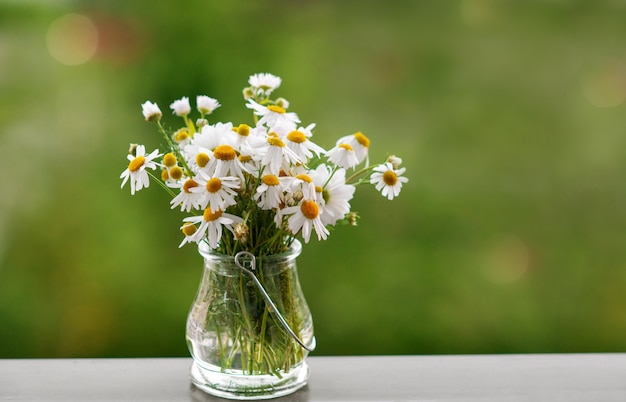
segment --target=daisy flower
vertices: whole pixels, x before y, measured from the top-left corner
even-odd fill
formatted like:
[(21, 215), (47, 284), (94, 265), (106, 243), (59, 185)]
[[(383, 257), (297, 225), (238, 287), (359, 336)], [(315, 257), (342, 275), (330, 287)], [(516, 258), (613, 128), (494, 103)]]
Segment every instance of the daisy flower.
[(408, 182), (408, 178), (401, 176), (405, 171), (405, 168), (398, 169), (394, 169), (390, 161), (375, 167), (374, 172), (370, 177), (370, 183), (375, 185), (376, 190), (381, 191), (381, 194), (391, 200), (399, 195), (403, 183)]
[(316, 188), (315, 184), (313, 180), (308, 174), (301, 173), (291, 178), (290, 188), (293, 193), (300, 191), (304, 199), (315, 200), (316, 198)]
[(200, 209), (204, 209), (208, 206), (211, 210), (224, 210), (228, 207), (236, 204), (235, 197), (237, 193), (236, 190), (240, 188), (240, 182), (238, 178), (229, 176), (223, 177), (212, 177), (201, 170), (196, 178), (198, 186), (191, 189), (190, 191), (201, 196), (199, 203)]
[(162, 113), (157, 104), (149, 101), (147, 101), (142, 104), (142, 112), (144, 116), (145, 120), (150, 122), (160, 120), (162, 116)]
[(195, 224), (189, 222), (185, 222), (180, 228), (180, 230), (184, 233), (185, 237), (181, 243), (180, 242), (179, 248), (188, 243), (192, 241), (193, 237), (193, 236), (197, 231)]
[(313, 229), (314, 229), (319, 240), (326, 239), (329, 233), (328, 229), (325, 227), (320, 218), (320, 206), (313, 200), (309, 200), (303, 199), (298, 205), (282, 209), (282, 215), (291, 215), (288, 219), (288, 228), (294, 235), (301, 231), (302, 237), (306, 244), (308, 243)]
[(333, 163), (345, 169), (352, 168), (359, 164), (358, 159), (354, 150), (349, 144), (345, 143), (341, 143), (336, 146), (327, 152), (328, 159)]
[(352, 135), (346, 136), (339, 139), (336, 144), (347, 144), (353, 148), (359, 164), (367, 159), (370, 142), (369, 138), (362, 133), (358, 132)]
[(247, 144), (249, 136), (254, 134), (255, 130), (250, 127), (249, 125), (245, 124), (241, 124), (236, 127), (233, 126), (232, 128), (230, 137), (233, 138), (233, 144), (238, 150), (242, 147)]
[(356, 189), (354, 185), (346, 184), (345, 169), (337, 169), (332, 175), (332, 168), (324, 164), (317, 167), (311, 174), (319, 194), (318, 203), (323, 206), (323, 212), (321, 215), (321, 220), (324, 225), (333, 225), (339, 220), (344, 218), (350, 211), (350, 205), (349, 201), (352, 199)]
[(280, 86), (282, 82), (281, 78), (268, 73), (258, 73), (250, 76), (248, 82), (251, 87), (253, 91), (256, 95), (269, 96), (271, 92)]
[(196, 99), (197, 110), (201, 113), (202, 116), (213, 113), (213, 111), (221, 106), (219, 102), (215, 99), (204, 95), (198, 95)]
[(287, 147), (294, 151), (301, 160), (305, 161), (313, 157), (313, 153), (318, 156), (326, 151), (321, 147), (309, 140), (312, 135), (311, 131), (316, 124), (312, 124), (305, 128), (299, 128), (298, 130), (294, 130), (288, 133), (285, 138)]
[(260, 164), (260, 160), (261, 156), (258, 153), (258, 149), (252, 147), (247, 144), (243, 144), (239, 149), (239, 154), (238, 158), (242, 166), (243, 170), (251, 174), (252, 176), (257, 177), (261, 168)]
[(182, 98), (173, 102), (170, 106), (170, 107), (175, 115), (182, 117), (187, 116), (191, 111), (191, 109), (188, 97), (182, 97)]
[(156, 158), (161, 156), (159, 153), (158, 149), (152, 152), (148, 155), (145, 154), (145, 146), (141, 145), (137, 145), (135, 152), (135, 155), (130, 154), (126, 157), (130, 162), (127, 169), (123, 171), (120, 177), (123, 181), (121, 187), (123, 188), (127, 181), (130, 181), (131, 194), (134, 195), (135, 192), (149, 187), (149, 176), (146, 170), (148, 168), (155, 170), (159, 164), (153, 161)]
[(194, 216), (183, 219), (183, 221), (194, 225), (199, 224), (198, 228), (192, 235), (185, 238), (179, 247), (190, 241), (198, 243), (206, 239), (210, 247), (214, 249), (217, 247), (222, 235), (224, 227), (234, 234), (233, 228), (235, 224), (243, 222), (242, 218), (231, 214), (225, 213), (221, 210), (216, 210), (214, 213), (210, 208), (206, 208), (201, 216)]
[(261, 156), (261, 164), (265, 166), (265, 171), (270, 174), (278, 175), (281, 169), (288, 170), (290, 165), (299, 164), (303, 162), (297, 155), (297, 154), (286, 146), (285, 142), (281, 139), (279, 135), (274, 132), (271, 132), (263, 138), (255, 137), (250, 139), (249, 143), (251, 147), (256, 148)]
[(245, 106), (254, 110), (254, 114), (261, 117), (257, 124), (261, 125), (266, 124), (270, 129), (281, 128), (288, 130), (294, 130), (300, 121), (296, 113), (288, 112), (282, 107), (275, 105), (262, 106), (250, 98)]
[(266, 174), (261, 179), (261, 184), (257, 187), (254, 198), (260, 208), (267, 210), (274, 209), (279, 209), (282, 202), (282, 196), (284, 189), (284, 178), (280, 178), (272, 174)]
[(190, 212), (192, 208), (196, 209), (200, 209), (200, 202), (202, 197), (202, 193), (193, 192), (192, 190), (201, 185), (191, 177), (183, 182), (174, 183), (169, 187), (176, 188), (180, 188), (180, 193), (173, 198), (170, 203), (172, 209), (180, 206), (182, 211)]
[(232, 130), (232, 123), (218, 123), (216, 124), (203, 126), (200, 133), (196, 133), (187, 146), (184, 147), (184, 152), (192, 167), (197, 167), (196, 171), (206, 168), (213, 155), (215, 148), (224, 143)]
[(187, 127), (184, 127), (179, 129), (171, 135), (172, 140), (176, 143), (181, 150), (190, 143), (193, 137), (189, 134), (189, 131)]
[(214, 177), (234, 176), (239, 178), (243, 181), (245, 180), (243, 172), (247, 172), (235, 149), (231, 145), (225, 144), (221, 144), (214, 149), (207, 167), (207, 171)]
[(202, 127), (201, 132), (196, 134), (193, 139), (192, 143), (197, 144), (206, 148), (213, 149), (219, 145), (226, 142), (231, 138), (231, 134), (233, 127), (232, 123), (223, 123), (219, 122), (213, 125), (206, 125)]

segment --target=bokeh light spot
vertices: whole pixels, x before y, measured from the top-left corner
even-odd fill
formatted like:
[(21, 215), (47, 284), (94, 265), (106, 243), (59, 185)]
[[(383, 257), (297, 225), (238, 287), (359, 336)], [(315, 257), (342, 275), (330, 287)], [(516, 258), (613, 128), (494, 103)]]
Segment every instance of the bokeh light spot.
[(484, 272), (485, 276), (494, 283), (501, 284), (507, 284), (516, 282), (528, 271), (530, 262), (530, 251), (524, 241), (518, 237), (513, 235), (508, 235), (494, 240), (486, 250)]
[(616, 107), (622, 104), (626, 98), (626, 68), (616, 63), (599, 68), (593, 71), (583, 78), (582, 87), (585, 98), (592, 104), (597, 107), (604, 108)]
[(489, 22), (495, 17), (495, 13), (494, 6), (490, 0), (463, 0), (460, 4), (461, 19), (467, 24), (471, 26), (479, 26)]
[(70, 13), (63, 16), (52, 22), (49, 28), (46, 36), (48, 51), (53, 58), (64, 65), (77, 65), (85, 63), (95, 54), (98, 44), (98, 32), (94, 23), (87, 17), (83, 15)]

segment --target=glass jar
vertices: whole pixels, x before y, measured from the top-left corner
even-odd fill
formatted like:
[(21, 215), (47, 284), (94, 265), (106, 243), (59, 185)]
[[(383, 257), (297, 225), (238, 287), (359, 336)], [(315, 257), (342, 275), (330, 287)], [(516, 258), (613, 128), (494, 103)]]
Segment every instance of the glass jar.
[(309, 374), (309, 368), (305, 359), (315, 343), (311, 313), (302, 292), (297, 273), (296, 260), (302, 249), (301, 243), (295, 240), (289, 250), (281, 254), (249, 259), (247, 268), (240, 263), (240, 258), (216, 253), (204, 242), (200, 244), (199, 251), (204, 260), (204, 269), (199, 289), (188, 316), (186, 332), (187, 342), (193, 361), (191, 372), (192, 382), (200, 389), (213, 395), (234, 399), (265, 399), (290, 394), (305, 385)]

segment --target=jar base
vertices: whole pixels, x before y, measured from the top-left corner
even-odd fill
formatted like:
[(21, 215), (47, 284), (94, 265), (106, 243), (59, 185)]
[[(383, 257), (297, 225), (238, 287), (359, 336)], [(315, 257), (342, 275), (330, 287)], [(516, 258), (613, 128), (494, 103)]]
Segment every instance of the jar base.
[(282, 373), (282, 378), (272, 375), (252, 375), (225, 373), (220, 371), (214, 371), (202, 367), (194, 360), (190, 370), (191, 381), (199, 389), (209, 394), (223, 398), (242, 400), (255, 400), (276, 398), (290, 394), (306, 385), (309, 375), (309, 367), (305, 360), (298, 366), (293, 368), (287, 373)]

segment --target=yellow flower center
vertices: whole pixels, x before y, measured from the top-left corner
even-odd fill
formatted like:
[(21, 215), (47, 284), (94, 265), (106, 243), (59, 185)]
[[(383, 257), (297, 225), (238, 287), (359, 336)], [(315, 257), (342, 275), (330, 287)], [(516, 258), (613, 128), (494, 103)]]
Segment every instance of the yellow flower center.
[(197, 154), (195, 160), (196, 160), (196, 164), (201, 168), (205, 167), (209, 161), (210, 159), (209, 155), (201, 152)]
[(182, 188), (185, 193), (191, 193), (190, 189), (199, 186), (197, 182), (196, 183), (193, 179), (189, 179), (184, 183)]
[(315, 186), (315, 191), (318, 193), (323, 193), (323, 188), (320, 186)]
[(189, 138), (189, 134), (188, 131), (184, 130), (179, 130), (175, 135), (175, 141), (179, 143)]
[(267, 109), (273, 112), (282, 114), (286, 113), (286, 110), (283, 108), (279, 106), (275, 105), (271, 105), (267, 106)]
[(397, 180), (397, 176), (395, 172), (388, 170), (389, 171), (384, 172), (383, 177), (382, 175), (383, 180), (388, 186), (392, 186), (396, 184)]
[(232, 129), (236, 132), (240, 135), (246, 137), (250, 134), (250, 126), (249, 126), (246, 124), (241, 124), (237, 127)]
[(145, 162), (145, 157), (143, 156), (137, 156), (129, 163), (128, 168), (129, 171), (132, 172), (138, 171), (144, 164)]
[(161, 177), (162, 181), (167, 181), (169, 178), (169, 174), (167, 169), (163, 169), (161, 172)]
[(250, 162), (252, 160), (252, 156), (248, 155), (240, 155), (239, 158), (240, 162), (245, 163)]
[(203, 216), (204, 220), (208, 222), (216, 220), (221, 216), (223, 212), (222, 210), (218, 210), (213, 213), (210, 208), (206, 208), (203, 214)]
[(176, 165), (177, 160), (174, 154), (172, 153), (168, 153), (164, 155), (163, 160), (163, 164), (167, 167), (171, 167), (175, 165)]
[(343, 143), (338, 145), (339, 147), (345, 149), (347, 151), (353, 151), (353, 148), (348, 144)]
[(287, 135), (287, 139), (292, 142), (297, 143), (302, 143), (306, 142), (307, 138), (305, 134), (299, 131), (292, 131)]
[(181, 168), (177, 166), (175, 166), (171, 168), (169, 172), (169, 175), (172, 179), (177, 180), (181, 179), (183, 175), (183, 172)]
[(275, 186), (279, 185), (279, 180), (277, 176), (273, 175), (264, 175), (262, 178), (262, 182), (267, 185), (270, 186)]
[(233, 147), (232, 147), (228, 145), (220, 145), (214, 149), (214, 156), (218, 159), (227, 161), (232, 160), (233, 160), (237, 157), (236, 152)]
[(360, 132), (355, 133), (354, 136), (358, 143), (367, 148), (369, 148), (370, 142), (369, 138), (365, 136), (362, 132), (358, 131)]
[(301, 210), (304, 216), (309, 219), (315, 219), (319, 214), (319, 208), (316, 202), (315, 202), (311, 200), (304, 200), (301, 205)]
[(207, 191), (211, 192), (209, 193), (214, 193), (218, 192), (221, 188), (221, 180), (218, 178), (211, 178), (211, 179), (207, 181), (206, 186)]
[(270, 133), (270, 135), (268, 135), (268, 143), (273, 146), (282, 147), (286, 146), (285, 145), (283, 141), (274, 133)]
[(185, 222), (183, 225), (183, 227), (181, 229), (183, 233), (186, 236), (191, 236), (195, 233), (197, 229), (195, 225), (193, 223), (189, 222)]
[(300, 174), (296, 176), (296, 178), (303, 181), (308, 183), (312, 183), (314, 181), (308, 175), (304, 174)]

